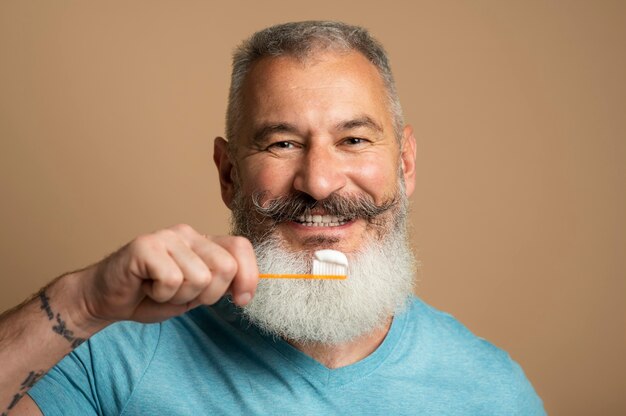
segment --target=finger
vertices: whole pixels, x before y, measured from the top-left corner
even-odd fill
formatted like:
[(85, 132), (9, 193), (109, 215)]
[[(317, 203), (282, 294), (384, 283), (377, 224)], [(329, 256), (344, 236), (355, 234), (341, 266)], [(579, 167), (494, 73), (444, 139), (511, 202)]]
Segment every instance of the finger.
[(185, 232), (193, 231), (190, 226), (180, 225), (169, 229), (161, 230), (138, 241), (138, 250), (145, 262), (149, 281), (143, 282), (142, 287), (147, 295), (158, 302), (169, 302), (173, 304), (183, 304), (194, 298), (208, 283), (210, 276), (208, 269), (199, 257), (195, 255), (186, 242)]
[(145, 294), (156, 302), (163, 303), (168, 301), (175, 295), (183, 281), (183, 272), (165, 249), (154, 252), (146, 262), (147, 276), (142, 277), (146, 280), (142, 283), (142, 288)]
[(168, 252), (181, 270), (183, 274), (183, 281), (175, 295), (168, 302), (179, 305), (188, 303), (199, 295), (205, 288), (211, 284), (213, 277), (208, 265), (186, 244), (180, 238), (176, 238), (168, 243)]
[(237, 260), (223, 247), (210, 240), (203, 238), (202, 241), (198, 241), (193, 247), (195, 252), (209, 268), (211, 275), (211, 279), (210, 284), (203, 289), (202, 293), (197, 297), (196, 301), (203, 304), (212, 304), (218, 301), (225, 294), (229, 287), (237, 272), (238, 266)]
[(173, 232), (187, 244), (191, 247), (194, 242), (204, 237), (199, 233), (192, 227), (186, 224), (179, 224), (166, 229)]
[(252, 246), (247, 238), (236, 236), (228, 236), (224, 237), (215, 237), (212, 239), (226, 249), (237, 262), (238, 268), (230, 286), (230, 291), (236, 304), (243, 305), (248, 304), (254, 295), (258, 282), (258, 277), (259, 273), (255, 254)]
[(219, 281), (215, 281), (215, 277), (228, 280), (232, 279), (234, 272), (230, 273), (228, 269), (235, 267), (230, 261), (228, 254), (225, 252), (209, 238), (205, 235), (199, 233), (189, 225), (185, 224), (178, 224), (168, 229), (178, 235), (199, 257), (206, 266), (210, 274), (210, 280), (209, 285), (203, 287), (201, 293), (193, 300), (192, 305), (197, 306), (201, 304), (213, 304), (226, 293)]

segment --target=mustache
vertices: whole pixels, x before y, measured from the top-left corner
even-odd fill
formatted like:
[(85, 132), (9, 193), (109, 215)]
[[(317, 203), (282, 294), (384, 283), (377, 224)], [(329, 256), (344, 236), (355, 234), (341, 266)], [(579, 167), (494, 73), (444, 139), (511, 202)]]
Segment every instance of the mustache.
[(260, 191), (252, 194), (251, 200), (253, 209), (259, 214), (276, 222), (295, 221), (302, 216), (312, 215), (311, 211), (316, 208), (322, 210), (324, 214), (342, 217), (348, 220), (360, 218), (370, 221), (376, 217), (398, 205), (400, 196), (395, 195), (379, 204), (375, 203), (371, 197), (363, 195), (345, 195), (333, 194), (322, 200), (317, 200), (305, 193), (299, 192), (272, 198), (263, 203), (263, 199), (268, 193)]

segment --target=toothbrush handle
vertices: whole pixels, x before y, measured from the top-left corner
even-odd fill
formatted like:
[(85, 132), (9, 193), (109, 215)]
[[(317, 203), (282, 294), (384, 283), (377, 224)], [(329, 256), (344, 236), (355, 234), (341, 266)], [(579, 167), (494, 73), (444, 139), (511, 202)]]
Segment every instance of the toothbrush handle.
[(348, 277), (345, 275), (327, 275), (305, 274), (261, 274), (258, 276), (262, 279), (315, 279), (338, 280), (343, 280)]

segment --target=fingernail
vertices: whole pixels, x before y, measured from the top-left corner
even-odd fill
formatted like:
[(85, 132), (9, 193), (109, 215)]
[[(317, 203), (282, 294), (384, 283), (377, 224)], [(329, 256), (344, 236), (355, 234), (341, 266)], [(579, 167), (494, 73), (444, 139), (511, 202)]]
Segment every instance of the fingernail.
[(242, 306), (247, 304), (251, 300), (251, 296), (252, 297), (250, 293), (242, 293), (244, 294), (240, 294), (237, 298), (237, 303)]

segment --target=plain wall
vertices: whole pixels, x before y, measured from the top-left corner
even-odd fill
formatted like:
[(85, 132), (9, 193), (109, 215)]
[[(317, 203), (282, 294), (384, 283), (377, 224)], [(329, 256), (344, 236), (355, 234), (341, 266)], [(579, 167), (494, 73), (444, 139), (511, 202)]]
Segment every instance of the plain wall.
[(10, 308), (58, 274), (93, 263), (140, 233), (183, 222), (211, 235), (228, 233), (228, 212), (221, 202), (212, 155), (213, 137), (222, 134), (232, 49), (239, 41), (261, 27), (288, 20), (335, 19), (366, 26), (381, 40), (390, 54), (407, 121), (415, 127), (418, 144), (418, 184), (412, 203), (413, 242), (422, 263), (417, 294), (436, 307), (452, 313), (476, 333), (508, 351), (522, 365), (552, 415), (626, 415), (626, 227), (624, 216), (626, 209), (626, 3), (618, 1), (442, 1), (368, 2), (363, 0), (302, 2), (284, 1), (123, 1), (1, 1), (0, 7), (0, 310)]

